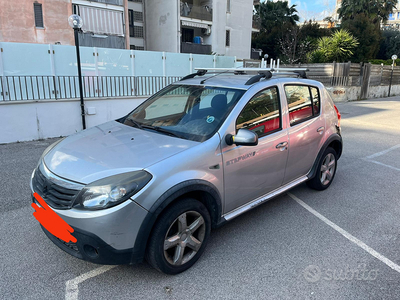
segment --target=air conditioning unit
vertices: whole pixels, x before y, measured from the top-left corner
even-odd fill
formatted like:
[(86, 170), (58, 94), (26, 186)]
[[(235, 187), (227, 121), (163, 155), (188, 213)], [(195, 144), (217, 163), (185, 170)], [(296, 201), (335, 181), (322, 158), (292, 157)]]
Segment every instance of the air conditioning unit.
[(211, 27), (210, 26), (206, 28), (203, 28), (202, 30), (202, 34), (205, 35), (209, 36), (211, 33)]

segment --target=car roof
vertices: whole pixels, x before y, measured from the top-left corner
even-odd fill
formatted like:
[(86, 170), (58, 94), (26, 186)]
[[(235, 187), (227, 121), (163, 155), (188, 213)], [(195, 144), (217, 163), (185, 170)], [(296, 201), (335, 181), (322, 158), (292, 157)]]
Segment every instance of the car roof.
[(319, 82), (314, 80), (285, 76), (275, 76), (269, 79), (264, 79), (263, 77), (260, 81), (246, 86), (246, 82), (258, 74), (214, 74), (210, 73), (203, 76), (197, 76), (193, 78), (183, 80), (175, 82), (174, 85), (196, 85), (214, 87), (219, 87), (237, 89), (247, 90), (254, 86), (259, 85), (259, 84), (264, 86), (266, 85), (262, 83), (268, 82), (272, 85), (276, 85), (279, 83), (287, 84), (291, 83), (312, 85), (322, 87), (322, 84)]

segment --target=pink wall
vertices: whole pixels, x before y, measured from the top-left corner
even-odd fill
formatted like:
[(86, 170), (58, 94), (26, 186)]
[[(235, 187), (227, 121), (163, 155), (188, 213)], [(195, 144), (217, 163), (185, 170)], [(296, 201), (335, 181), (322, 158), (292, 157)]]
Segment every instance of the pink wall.
[[(7, 42), (39, 43), (52, 44), (59, 42), (63, 45), (74, 45), (73, 30), (69, 27), (67, 19), (72, 13), (72, 5), (71, 0), (41, 0), (37, 1), (31, 0), (20, 0), (16, 1), (0, 0), (0, 42)], [(42, 4), (44, 29), (35, 28), (33, 3), (38, 3)]]

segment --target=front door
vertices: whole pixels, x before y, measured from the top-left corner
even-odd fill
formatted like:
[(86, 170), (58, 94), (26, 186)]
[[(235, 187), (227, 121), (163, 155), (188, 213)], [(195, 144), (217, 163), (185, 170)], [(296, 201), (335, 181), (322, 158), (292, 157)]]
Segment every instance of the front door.
[(287, 130), (282, 128), (282, 116), (279, 93), (277, 87), (271, 87), (260, 92), (251, 99), (240, 113), (236, 121), (236, 130), (243, 128), (251, 130), (259, 135), (259, 141), (257, 146), (234, 146), (225, 147), (222, 151), (224, 165), (225, 207), (224, 212), (227, 213), (281, 186), (284, 176), (288, 152), (287, 148), (288, 140)]

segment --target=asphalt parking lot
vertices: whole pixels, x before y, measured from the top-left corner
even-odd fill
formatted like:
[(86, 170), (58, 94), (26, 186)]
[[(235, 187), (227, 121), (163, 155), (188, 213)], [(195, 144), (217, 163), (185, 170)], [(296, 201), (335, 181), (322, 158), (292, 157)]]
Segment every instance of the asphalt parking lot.
[(167, 276), (154, 270), (146, 264), (135, 266), (104, 267), (79, 260), (65, 253), (53, 244), (40, 229), (39, 224), (32, 215), (29, 179), (43, 150), (56, 139), (0, 145), (0, 179), (1, 185), (0, 210), (0, 299), (200, 299), (400, 299), (400, 97), (389, 98), (337, 104), (342, 116), (342, 130), (344, 141), (344, 149), (335, 179), (330, 188), (323, 192), (316, 192), (302, 185), (235, 219), (226, 225), (212, 232), (210, 242), (203, 256), (193, 268), (176, 276)]

